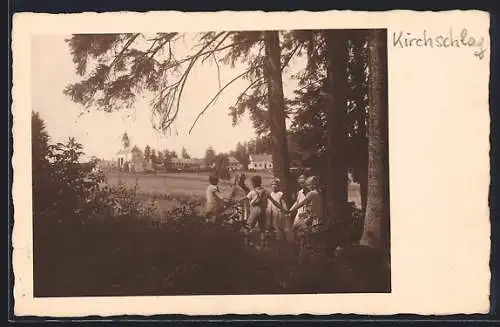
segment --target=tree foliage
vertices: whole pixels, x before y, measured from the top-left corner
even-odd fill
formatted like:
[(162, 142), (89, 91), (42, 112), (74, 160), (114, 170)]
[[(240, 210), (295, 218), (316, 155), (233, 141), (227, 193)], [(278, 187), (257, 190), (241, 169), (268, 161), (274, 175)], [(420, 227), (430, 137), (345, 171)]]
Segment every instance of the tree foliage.
[(157, 157), (156, 150), (154, 149), (151, 150), (151, 155), (150, 157), (153, 170), (156, 170), (156, 166), (158, 162), (157, 161), (158, 158)]
[(206, 150), (204, 160), (205, 165), (210, 166), (214, 164), (216, 159), (216, 153), (214, 149), (211, 146)]
[(181, 156), (184, 159), (190, 159), (191, 157), (187, 151), (185, 147), (182, 147)]
[(151, 152), (151, 147), (148, 145), (147, 144), (144, 150), (144, 159), (146, 162), (150, 160), (151, 158), (152, 150)]
[(238, 142), (235, 149), (228, 154), (232, 156), (237, 159), (245, 170), (246, 170), (250, 161), (249, 158), (249, 154), (247, 150), (245, 145), (239, 142)]
[(214, 165), (215, 172), (219, 178), (226, 180), (230, 179), (228, 167), (229, 163), (229, 157), (227, 153), (218, 153), (215, 158)]
[[(165, 131), (169, 129), (177, 116), (184, 87), (190, 72), (196, 64), (211, 61), (218, 67), (222, 64), (234, 67), (240, 63), (247, 68), (224, 85), (219, 84), (219, 90), (201, 111), (192, 126), (232, 83), (240, 79), (248, 80), (248, 85), (237, 98), (234, 105), (230, 107), (229, 113), (235, 125), (245, 112), (249, 113), (258, 134), (269, 132), (266, 82), (264, 78), (264, 42), (263, 31), (199, 32), (193, 39), (194, 45), (187, 54), (177, 55), (180, 43), (188, 36), (180, 33), (158, 33), (152, 36), (140, 34), (75, 34), (66, 40), (70, 48), (77, 73), (83, 78), (78, 82), (68, 85), (64, 91), (72, 100), (89, 108), (93, 106), (108, 112), (132, 107), (138, 95), (147, 93), (152, 96), (151, 106), (156, 128)], [(299, 31), (288, 32), (282, 47), (283, 51), (281, 71), (283, 71), (295, 54), (301, 54), (302, 40), (306, 37)], [(298, 41), (289, 35), (299, 36)]]
[(49, 215), (59, 212), (64, 212), (70, 215), (79, 215), (82, 211), (94, 209), (92, 201), (103, 179), (102, 175), (94, 171), (95, 163), (94, 159), (85, 163), (80, 162), (83, 154), (82, 147), (72, 136), (66, 143), (49, 144), (49, 136), (45, 129), (45, 124), (38, 113), (32, 112), (32, 135), (33, 189), (33, 201), (35, 214)]
[(32, 177), (33, 210), (41, 212), (46, 211), (49, 204), (48, 200), (49, 196), (44, 190), (44, 185), (48, 185), (50, 178), (50, 164), (49, 160), (50, 146), (49, 144), (50, 138), (46, 130), (45, 122), (41, 118), (38, 112), (32, 112), (31, 119), (32, 141)]
[[(224, 85), (220, 85), (220, 90), (200, 112), (193, 125), (229, 85), (242, 78), (250, 80), (249, 86), (236, 101), (236, 106), (243, 110), (241, 104), (247, 101), (246, 93), (250, 91), (260, 90), (262, 77), (262, 32), (253, 32), (207, 32), (197, 34), (194, 38), (194, 45), (187, 54), (180, 56), (176, 52), (186, 35), (178, 33), (158, 33), (152, 36), (134, 33), (88, 35), (76, 34), (67, 39), (76, 68), (76, 72), (82, 77), (81, 81), (68, 85), (64, 91), (72, 100), (83, 105), (87, 108), (94, 106), (101, 110), (109, 112), (131, 107), (139, 94), (148, 93), (152, 96), (151, 106), (156, 128), (166, 132), (174, 122), (179, 110), (181, 99), (186, 81), (191, 71), (196, 64), (211, 60), (219, 67), (220, 63), (234, 66), (238, 63), (247, 64), (249, 68)], [(256, 120), (262, 113), (247, 106)], [(262, 99), (265, 94), (257, 93)]]
[(157, 163), (159, 163), (163, 164), (165, 157), (165, 153), (162, 151), (158, 151), (157, 158)]
[[(42, 164), (46, 165), (46, 159), (48, 155), (49, 151), (49, 144), (50, 138), (46, 130), (46, 126), (44, 121), (40, 117), (39, 112), (32, 112), (31, 119), (32, 143), (32, 154), (34, 159), (34, 163), (38, 164)], [(33, 165), (33, 169), (40, 168), (36, 165)]]
[[(328, 101), (325, 95), (329, 93), (327, 82), (327, 71), (326, 67), (327, 59), (325, 36), (324, 31), (308, 31), (305, 45), (307, 62), (305, 68), (294, 77), (298, 80), (299, 87), (295, 92), (295, 97), (291, 102), (294, 115), (291, 126), (291, 133), (293, 142), (302, 154), (304, 164), (311, 167), (315, 173), (324, 177), (328, 172), (324, 170), (327, 158), (327, 115)], [(346, 108), (346, 119), (344, 127), (348, 136), (348, 146), (345, 154), (350, 170), (354, 172), (355, 181), (359, 182), (366, 168), (367, 149), (366, 144), (366, 116), (368, 108), (367, 81), (368, 77), (366, 35), (365, 31), (361, 30), (349, 31), (348, 40), (348, 48), (349, 54), (348, 58), (346, 76), (348, 84), (348, 90)]]
[(82, 77), (81, 81), (69, 85), (64, 91), (74, 101), (83, 105), (87, 108), (94, 106), (104, 111), (109, 112), (132, 106), (137, 96), (145, 91), (157, 92), (166, 88), (167, 81), (171, 79), (168, 74), (169, 68), (175, 65), (177, 61), (172, 55), (164, 59), (157, 59), (169, 42), (173, 42), (178, 35), (177, 33), (157, 33), (154, 37), (150, 38), (138, 33), (124, 33), (122, 34), (77, 34), (66, 40), (70, 48), (76, 68), (76, 72)]

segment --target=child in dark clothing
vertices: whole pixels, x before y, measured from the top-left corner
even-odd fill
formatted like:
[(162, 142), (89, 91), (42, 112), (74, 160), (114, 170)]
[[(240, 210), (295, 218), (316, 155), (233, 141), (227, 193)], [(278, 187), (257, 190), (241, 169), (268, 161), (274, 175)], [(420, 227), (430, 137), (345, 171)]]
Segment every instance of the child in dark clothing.
[(249, 202), (249, 214), (247, 222), (247, 229), (250, 230), (254, 228), (258, 223), (259, 228), (261, 244), (263, 243), (265, 236), (266, 227), (265, 223), (266, 221), (265, 216), (268, 203), (268, 200), (272, 202), (276, 207), (285, 212), (285, 210), (280, 203), (276, 202), (262, 186), (262, 180), (261, 176), (257, 175), (251, 178), (251, 181), (253, 189), (247, 193), (247, 195), (242, 200), (247, 199)]

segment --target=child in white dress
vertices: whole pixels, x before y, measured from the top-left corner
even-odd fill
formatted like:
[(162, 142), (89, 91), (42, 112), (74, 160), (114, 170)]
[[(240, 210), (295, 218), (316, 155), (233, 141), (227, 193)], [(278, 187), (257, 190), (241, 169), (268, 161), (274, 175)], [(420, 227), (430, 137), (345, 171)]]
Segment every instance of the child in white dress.
[(206, 190), (206, 207), (205, 211), (206, 219), (210, 222), (216, 222), (216, 221), (224, 208), (224, 200), (220, 192), (218, 185), (219, 180), (216, 175), (209, 175), (209, 184)]
[(266, 212), (266, 217), (267, 221), (266, 226), (269, 226), (270, 231), (276, 233), (277, 240), (286, 240), (287, 236), (291, 229), (291, 224), (289, 216), (283, 211), (283, 208), (286, 212), (287, 206), (284, 197), (284, 193), (280, 189), (280, 180), (276, 178), (272, 181), (271, 186), (272, 190), (269, 195), (275, 202), (280, 204), (281, 208), (277, 207), (272, 201), (269, 201)]
[(304, 199), (295, 203), (289, 211), (294, 211), (303, 208), (303, 211), (297, 215), (297, 218), (294, 223), (294, 229), (305, 229), (309, 231), (317, 229), (322, 222), (323, 224), (323, 205), (321, 195), (318, 190), (318, 182), (316, 176), (311, 176), (306, 180), (305, 187), (305, 194)]
[(230, 196), (230, 199), (234, 200), (235, 199), (244, 199), (246, 200), (240, 200), (238, 204), (243, 215), (242, 219), (243, 219), (244, 223), (248, 218), (249, 212), (249, 203), (247, 199), (246, 199), (246, 195), (250, 190), (246, 187), (245, 183), (246, 177), (244, 173), (236, 174)]
[(305, 247), (304, 247), (312, 233), (318, 232), (323, 221), (323, 208), (322, 197), (318, 190), (318, 182), (316, 177), (314, 176), (308, 178), (305, 184), (305, 196), (303, 200), (295, 203), (290, 210), (290, 212), (303, 208), (303, 210), (297, 217), (292, 228), (294, 232), (299, 245), (300, 256), (302, 257), (305, 253)]
[[(296, 195), (296, 199), (294, 205), (293, 203), (292, 207), (297, 207), (299, 203), (303, 201), (305, 198), (305, 185), (306, 177), (303, 173), (298, 177), (297, 182), (300, 188)], [(302, 206), (297, 208), (293, 223), (294, 227), (298, 222), (302, 213), (303, 213), (304, 209)]]

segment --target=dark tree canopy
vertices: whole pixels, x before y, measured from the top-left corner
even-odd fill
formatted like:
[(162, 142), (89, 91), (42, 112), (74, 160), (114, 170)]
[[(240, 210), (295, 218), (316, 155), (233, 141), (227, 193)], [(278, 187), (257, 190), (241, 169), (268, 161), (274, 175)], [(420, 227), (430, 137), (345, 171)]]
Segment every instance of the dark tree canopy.
[(245, 169), (247, 169), (249, 162), (249, 154), (247, 150), (245, 145), (238, 142), (236, 146), (236, 148), (233, 155), (240, 163), (243, 167)]
[(42, 164), (46, 160), (49, 153), (49, 144), (50, 138), (47, 132), (45, 122), (41, 118), (38, 112), (32, 112), (31, 120), (32, 140), (33, 169), (38, 169), (37, 164)]
[[(151, 112), (155, 122), (153, 127), (162, 131), (167, 131), (175, 121), (179, 110), (184, 88), (188, 77), (194, 66), (210, 60), (219, 68), (221, 64), (233, 66), (240, 64), (247, 68), (224, 85), (219, 85), (219, 90), (204, 108), (200, 108), (200, 113), (193, 123), (192, 127), (229, 86), (239, 79), (245, 79), (249, 81), (248, 87), (242, 91), (229, 111), (235, 125), (243, 113), (248, 112), (258, 133), (263, 133), (268, 130), (266, 96), (263, 66), (264, 55), (263, 31), (238, 31), (198, 33), (193, 39), (194, 45), (186, 54), (179, 55), (181, 44), (188, 35), (180, 33), (157, 33), (153, 35), (145, 35), (140, 33), (104, 34), (76, 34), (66, 40), (70, 48), (77, 74), (81, 75), (81, 80), (67, 86), (64, 92), (74, 101), (83, 105), (88, 110), (92, 107), (108, 112), (132, 107), (140, 94), (148, 94), (151, 98)], [(296, 45), (289, 36), (283, 47), (282, 71), (286, 67), (299, 48), (300, 42)]]
[(190, 159), (191, 157), (188, 153), (186, 149), (183, 147), (182, 146), (181, 157), (184, 159)]
[(144, 150), (144, 159), (145, 161), (149, 161), (151, 158), (151, 147), (148, 145), (147, 144)]
[[(295, 91), (296, 97), (291, 103), (294, 114), (291, 126), (291, 132), (293, 141), (303, 155), (306, 164), (318, 170), (325, 166), (327, 149), (326, 135), (328, 102), (324, 95), (328, 93), (326, 79), (326, 47), (324, 32), (314, 30), (307, 44), (308, 51), (306, 68), (296, 76), (299, 83), (299, 89)], [(350, 32), (348, 37), (349, 51), (347, 68), (348, 96), (347, 103), (345, 104), (347, 113), (345, 126), (349, 144), (346, 155), (348, 159), (350, 168), (354, 171), (356, 177), (367, 168), (362, 165), (366, 162), (366, 151), (359, 151), (366, 147), (367, 82), (367, 52), (366, 39), (362, 30)]]
[(205, 165), (210, 166), (215, 163), (216, 158), (216, 154), (215, 150), (211, 147), (210, 147), (206, 150), (204, 159)]
[(130, 108), (133, 104), (137, 95), (146, 91), (156, 92), (165, 87), (168, 79), (167, 72), (170, 67), (174, 65), (176, 59), (170, 58), (162, 60), (158, 58), (165, 46), (176, 37), (178, 33), (157, 33), (153, 38), (146, 38), (143, 34), (84, 34), (74, 35), (67, 40), (76, 68), (76, 72), (82, 77), (81, 81), (68, 86), (64, 91), (74, 101), (88, 107), (95, 106), (100, 109), (109, 112), (124, 108)]

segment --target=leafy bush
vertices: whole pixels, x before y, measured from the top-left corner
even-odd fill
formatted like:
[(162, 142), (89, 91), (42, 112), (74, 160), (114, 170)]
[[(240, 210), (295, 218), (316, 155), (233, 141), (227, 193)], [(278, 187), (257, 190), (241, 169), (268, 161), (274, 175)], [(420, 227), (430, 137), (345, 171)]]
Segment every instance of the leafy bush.
[(104, 180), (104, 175), (94, 170), (95, 162), (81, 163), (80, 159), (83, 154), (82, 147), (74, 138), (70, 138), (66, 143), (49, 144), (50, 138), (45, 129), (45, 123), (36, 112), (32, 112), (32, 165), (33, 187), (33, 202), (34, 216), (54, 217), (60, 220), (82, 215), (91, 216), (99, 205), (95, 200), (101, 184)]

